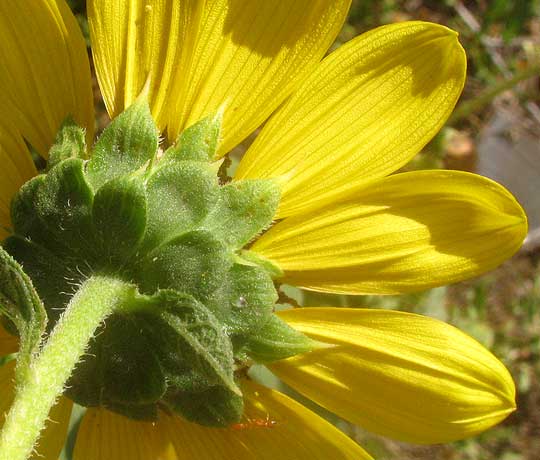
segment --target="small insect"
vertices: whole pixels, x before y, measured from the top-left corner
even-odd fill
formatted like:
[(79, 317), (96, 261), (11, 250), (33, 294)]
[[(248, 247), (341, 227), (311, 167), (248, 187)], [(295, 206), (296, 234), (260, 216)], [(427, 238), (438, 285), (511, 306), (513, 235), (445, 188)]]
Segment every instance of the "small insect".
[(267, 415), (266, 419), (256, 418), (252, 418), (246, 417), (246, 422), (241, 422), (231, 425), (232, 429), (241, 431), (242, 430), (257, 428), (273, 428), (279, 424), (276, 420), (271, 420), (269, 415)]

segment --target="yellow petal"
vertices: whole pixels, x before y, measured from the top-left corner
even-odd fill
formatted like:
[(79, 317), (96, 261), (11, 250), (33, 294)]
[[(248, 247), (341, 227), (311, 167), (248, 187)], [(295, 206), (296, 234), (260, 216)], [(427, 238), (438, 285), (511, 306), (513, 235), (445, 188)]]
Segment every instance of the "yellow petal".
[(74, 460), (177, 460), (173, 446), (156, 423), (136, 421), (103, 409), (89, 408), (84, 416), (77, 437), (74, 453)]
[(164, 422), (177, 449), (179, 460), (220, 460), (224, 459), (245, 460), (293, 460), (308, 459), (312, 460), (347, 459), (355, 460), (370, 459), (369, 455), (349, 438), (336, 428), (297, 402), (278, 392), (250, 382), (245, 382), (243, 389), (246, 400), (245, 417), (242, 422), (233, 427), (225, 429), (208, 428), (184, 421), (178, 417), (168, 417)]
[[(64, 447), (72, 409), (72, 402), (63, 396), (59, 400), (51, 410), (47, 423), (36, 448), (36, 452), (29, 458), (32, 460), (57, 460), (63, 447)], [(3, 425), (6, 414), (9, 410), (14, 398), (14, 382), (16, 361), (13, 360), (0, 368), (0, 429)]]
[(114, 118), (138, 98), (149, 77), (150, 82), (148, 95), (153, 114), (161, 129), (165, 128), (164, 108), (172, 103), (171, 83), (174, 78), (186, 78), (185, 74), (188, 56), (197, 27), (204, 2), (193, 0), (89, 0), (88, 5), (88, 14), (93, 53), (97, 76), (106, 106), (110, 115)]
[(10, 119), (21, 134), (42, 156), (46, 156), (61, 124), (68, 115), (72, 115), (79, 124), (87, 129), (87, 139), (92, 140), (94, 127), (93, 107), (90, 70), (85, 41), (75, 18), (64, 0), (2, 0), (0, 4), (0, 60), (2, 67), (0, 74), (0, 120)]
[(511, 377), (502, 363), (477, 342), (454, 327), (437, 320), (404, 312), (360, 309), (306, 308), (278, 313), (288, 324), (315, 339), (336, 345), (272, 364), (270, 368), (289, 385), (316, 402), (346, 419), (373, 432), (400, 440), (422, 444), (447, 442), (475, 435), (499, 422), (515, 409), (515, 388)]
[(279, 213), (281, 217), (302, 212), (346, 194), (368, 182), (397, 170), (411, 159), (436, 134), (450, 114), (461, 92), (465, 80), (466, 58), (454, 32), (440, 25), (421, 22), (405, 22), (381, 27), (360, 36), (343, 46), (326, 58), (312, 75), (307, 78), (289, 100), (266, 125), (242, 161), (236, 174), (237, 179), (285, 176), (287, 180), (283, 193)]
[(17, 352), (19, 347), (19, 342), (17, 337), (15, 337), (7, 332), (0, 322), (0, 357), (3, 357), (13, 353)]
[(26, 146), (16, 127), (8, 120), (4, 120), (0, 118), (0, 241), (8, 235), (8, 230), (11, 226), (10, 213), (10, 209), (11, 199), (22, 185), (37, 173), (36, 169)]
[(297, 82), (311, 71), (327, 50), (340, 30), (350, 5), (350, 0), (298, 0), (294, 2), (239, 0), (174, 1), (168, 0), (93, 0), (89, 2), (90, 27), (99, 82), (110, 114), (117, 115), (136, 98), (151, 75), (150, 96), (153, 113), (162, 129), (168, 124), (169, 140), (175, 140), (180, 131), (207, 115), (216, 113), (225, 103), (221, 152), (225, 153), (259, 126), (288, 96)]
[(309, 74), (324, 55), (342, 27), (350, 5), (350, 0), (297, 0), (293, 2), (285, 2), (281, 0), (207, 0), (189, 70), (183, 68), (174, 97), (179, 103), (169, 119), (169, 138), (174, 139), (179, 131), (207, 115), (214, 113), (224, 104), (223, 137), (220, 152), (224, 154), (255, 130), (289, 95), (299, 80)]
[(252, 250), (274, 262), (285, 272), (284, 279), (288, 283), (319, 291), (359, 294), (397, 294), (451, 283), (475, 276), (494, 268), (518, 250), (527, 232), (526, 215), (511, 194), (495, 182), (477, 175), (462, 172), (461, 171), (422, 171), (399, 174), (377, 181), (348, 199), (307, 214), (290, 217), (274, 226), (255, 243)]

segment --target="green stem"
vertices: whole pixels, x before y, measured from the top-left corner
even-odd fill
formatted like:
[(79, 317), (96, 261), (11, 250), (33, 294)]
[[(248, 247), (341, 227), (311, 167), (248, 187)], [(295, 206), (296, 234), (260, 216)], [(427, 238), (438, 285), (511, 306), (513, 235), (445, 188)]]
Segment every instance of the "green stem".
[(448, 125), (454, 125), (466, 118), (473, 113), (477, 112), (490, 103), (495, 97), (503, 92), (512, 88), (518, 83), (522, 81), (538, 75), (540, 74), (540, 64), (535, 64), (516, 74), (510, 79), (504, 80), (488, 89), (475, 98), (464, 102), (459, 105), (447, 122)]
[(96, 330), (108, 315), (120, 306), (131, 290), (125, 283), (105, 277), (97, 276), (87, 280), (73, 297), (64, 314), (55, 327), (40, 354), (35, 357), (23, 380), (17, 389), (14, 401), (8, 414), (0, 438), (0, 460), (26, 460), (31, 454), (48, 417), (50, 410), (64, 390), (65, 384), (85, 351)]

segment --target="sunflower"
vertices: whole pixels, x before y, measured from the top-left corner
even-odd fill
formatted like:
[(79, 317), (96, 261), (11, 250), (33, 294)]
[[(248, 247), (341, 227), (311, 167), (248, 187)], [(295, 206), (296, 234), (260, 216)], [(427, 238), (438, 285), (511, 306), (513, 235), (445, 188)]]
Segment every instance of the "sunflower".
[[(261, 362), (296, 391), (347, 420), (385, 436), (416, 443), (438, 443), (469, 437), (501, 421), (516, 408), (514, 383), (502, 363), (472, 338), (437, 320), (398, 311), (312, 307), (274, 312), (278, 298), (273, 284), (287, 283), (314, 291), (349, 294), (399, 294), (455, 282), (491, 270), (518, 250), (528, 228), (522, 208), (503, 187), (483, 177), (458, 171), (397, 172), (440, 130), (456, 104), (465, 81), (466, 58), (455, 33), (441, 25), (409, 21), (380, 27), (354, 39), (324, 57), (346, 19), (351, 0), (181, 0), (88, 0), (88, 14), (94, 64), (104, 102), (113, 121), (94, 145), (94, 114), (91, 75), (85, 40), (65, 0), (5, 0), (0, 3), (0, 234), (6, 248), (28, 273), (47, 309), (49, 338), (22, 378), (16, 375), (15, 360), (0, 368), (0, 405), (7, 416), (0, 446), (0, 460), (25, 459), (52, 406), (34, 457), (56, 460), (64, 444), (74, 401), (88, 407), (78, 432), (73, 459), (92, 460), (370, 458), (360, 447), (331, 424), (286, 395), (250, 379), (249, 366)], [(229, 182), (219, 184), (215, 176), (224, 156), (264, 124)], [(0, 336), (1, 353), (7, 355), (17, 350), (17, 339), (2, 329)], [(3, 274), (20, 266), (3, 255)], [(68, 329), (79, 338), (73, 342), (59, 339)], [(0, 300), (10, 299), (0, 276)], [(44, 407), (44, 415), (31, 420), (34, 408)], [(74, 324), (71, 306), (82, 305)], [(28, 209), (35, 207), (39, 219), (31, 221)]]

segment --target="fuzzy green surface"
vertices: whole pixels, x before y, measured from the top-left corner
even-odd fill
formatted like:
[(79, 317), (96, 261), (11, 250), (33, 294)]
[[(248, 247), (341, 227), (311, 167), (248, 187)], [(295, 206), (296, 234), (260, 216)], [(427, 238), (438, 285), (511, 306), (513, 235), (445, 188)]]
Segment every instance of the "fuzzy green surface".
[(281, 359), (310, 350), (314, 343), (272, 315), (278, 298), (273, 279), (281, 270), (249, 253), (244, 247), (271, 224), (281, 196), (278, 185), (273, 180), (250, 180), (221, 184), (216, 174), (220, 164), (212, 162), (219, 142), (220, 117), (207, 118), (186, 130), (166, 152), (159, 151), (158, 132), (144, 97), (110, 123), (89, 153), (85, 149), (83, 131), (68, 119), (63, 125), (51, 150), (47, 172), (26, 183), (12, 202), (13, 235), (4, 240), (3, 247), (24, 267), (48, 313), (47, 331), (54, 331), (74, 296), (87, 281), (100, 276), (112, 280), (134, 295), (124, 297), (93, 333), (83, 360), (77, 363), (64, 393), (80, 405), (105, 407), (135, 419), (156, 419), (158, 407), (164, 407), (192, 421), (211, 426), (226, 426), (241, 419), (244, 403), (237, 380), (252, 363)]

